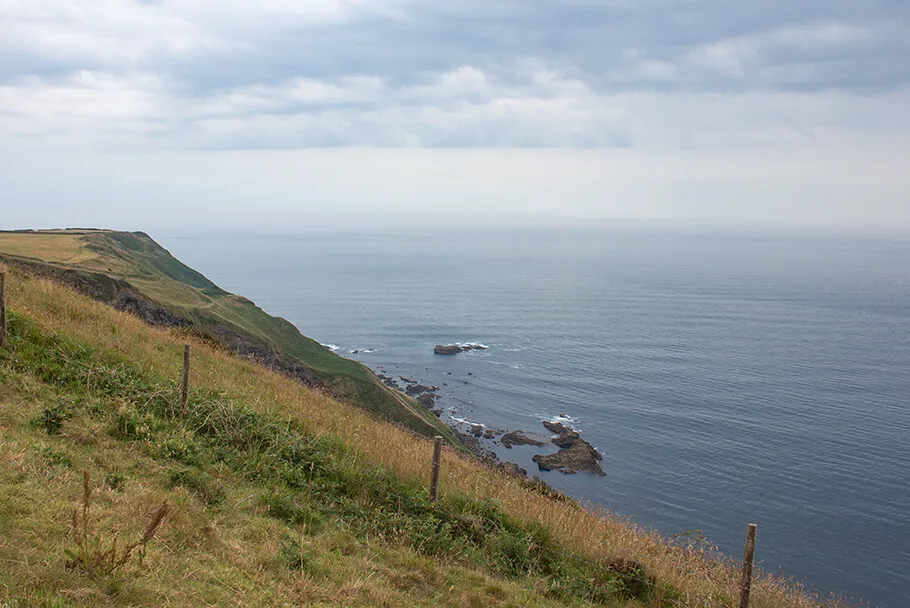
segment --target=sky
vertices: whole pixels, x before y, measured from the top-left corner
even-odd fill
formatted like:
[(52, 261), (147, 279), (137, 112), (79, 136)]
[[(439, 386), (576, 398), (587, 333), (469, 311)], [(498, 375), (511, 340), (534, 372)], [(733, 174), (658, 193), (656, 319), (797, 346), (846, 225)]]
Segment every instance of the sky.
[(910, 2), (902, 0), (457, 0), (0, 0), (0, 228), (99, 226), (129, 229), (206, 228), (292, 231), (327, 228), (582, 224), (642, 221), (910, 231)]

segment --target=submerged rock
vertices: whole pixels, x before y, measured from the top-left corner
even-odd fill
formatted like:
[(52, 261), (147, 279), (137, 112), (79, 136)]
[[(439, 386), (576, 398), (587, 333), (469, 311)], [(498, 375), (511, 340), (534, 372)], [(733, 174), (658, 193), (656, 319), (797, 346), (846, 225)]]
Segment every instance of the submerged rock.
[(520, 431), (513, 431), (505, 434), (500, 440), (501, 444), (506, 448), (510, 448), (514, 445), (524, 445), (541, 446), (545, 445), (544, 443), (526, 435), (524, 432), (519, 430)]
[(599, 463), (603, 456), (589, 443), (577, 437), (570, 446), (559, 450), (557, 453), (549, 455), (535, 455), (532, 459), (542, 471), (556, 470), (568, 475), (580, 472), (590, 472), (600, 476), (606, 476)]
[(484, 432), (484, 427), (479, 424), (475, 424), (471, 426), (471, 433), (473, 436), (478, 438), (482, 436)]

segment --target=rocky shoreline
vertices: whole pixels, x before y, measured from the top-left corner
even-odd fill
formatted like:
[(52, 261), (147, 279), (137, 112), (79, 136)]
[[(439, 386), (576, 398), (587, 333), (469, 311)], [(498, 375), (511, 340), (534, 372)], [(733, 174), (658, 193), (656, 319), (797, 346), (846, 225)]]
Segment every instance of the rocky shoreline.
[[(535, 454), (532, 459), (541, 471), (558, 471), (564, 474), (591, 473), (598, 476), (606, 476), (600, 464), (604, 456), (587, 441), (581, 438), (579, 431), (561, 422), (541, 420), (543, 427), (552, 434), (548, 442), (560, 448), (555, 454)], [(544, 447), (547, 442), (522, 430), (491, 429), (476, 423), (459, 422), (450, 425), (460, 438), (463, 445), (483, 460), (512, 476), (527, 477), (527, 470), (512, 462), (500, 461), (498, 455), (485, 447), (482, 440), (488, 440), (507, 449), (517, 446)], [(394, 377), (378, 372), (378, 377), (389, 386), (397, 389), (414, 398), (424, 407), (438, 417), (442, 416), (442, 410), (435, 405), (440, 387), (421, 383), (405, 376)], [(468, 426), (466, 433), (462, 426)]]

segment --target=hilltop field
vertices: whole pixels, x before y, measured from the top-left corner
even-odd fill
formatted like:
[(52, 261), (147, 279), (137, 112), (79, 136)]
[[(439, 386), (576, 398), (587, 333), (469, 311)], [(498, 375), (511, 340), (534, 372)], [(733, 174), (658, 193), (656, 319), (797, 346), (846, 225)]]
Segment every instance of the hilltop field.
[[(177, 261), (145, 235), (99, 231), (0, 233), (0, 271), (7, 271), (10, 340), (0, 352), (0, 606), (397, 606), (508, 607), (606, 606), (615, 608), (730, 607), (737, 605), (738, 565), (719, 558), (702, 542), (669, 541), (613, 515), (587, 508), (539, 484), (498, 473), (455, 446), (451, 434), (429, 413), (383, 386), (361, 365), (337, 357), (305, 337), (279, 339), (271, 330), (287, 323), (226, 292)], [(827, 606), (780, 580), (761, 573), (753, 583), (751, 608), (812, 608)], [(258, 346), (269, 344), (307, 369), (296, 373), (279, 362), (232, 350), (214, 328), (221, 318)], [(432, 441), (425, 436), (443, 433), (453, 442), (444, 448), (439, 502), (428, 499)], [(180, 407), (180, 378), (184, 342), (193, 345), (191, 387), (187, 408)], [(168, 315), (169, 322), (155, 324), (151, 311)]]

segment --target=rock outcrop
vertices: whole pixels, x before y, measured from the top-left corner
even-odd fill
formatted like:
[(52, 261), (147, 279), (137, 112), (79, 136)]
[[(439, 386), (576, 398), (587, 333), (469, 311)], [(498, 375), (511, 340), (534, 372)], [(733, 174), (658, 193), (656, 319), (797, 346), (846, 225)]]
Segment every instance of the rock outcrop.
[(461, 344), (460, 342), (455, 344), (443, 345), (437, 344), (434, 348), (434, 354), (447, 355), (451, 355), (471, 350), (481, 349), (486, 349), (487, 347), (483, 345), (474, 343)]
[(558, 422), (542, 421), (543, 426), (557, 435), (551, 439), (551, 442), (560, 447), (567, 448), (571, 446), (574, 442), (580, 438), (579, 433), (573, 429), (563, 424)]
[(603, 456), (585, 440), (578, 438), (569, 447), (560, 449), (557, 453), (549, 455), (535, 455), (532, 460), (536, 463), (540, 469), (545, 471), (554, 470), (567, 474), (574, 474), (580, 472), (590, 472), (600, 476), (605, 475), (599, 463)]
[(527, 477), (527, 470), (512, 462), (502, 462), (497, 468), (502, 472), (511, 477), (519, 478), (523, 479)]
[(438, 391), (438, 387), (434, 386), (429, 386), (421, 384), (408, 384), (405, 391), (409, 396), (416, 396), (425, 393), (430, 393)]
[(417, 402), (428, 409), (432, 409), (435, 405), (436, 395), (429, 393), (424, 393), (416, 398)]
[(513, 445), (524, 445), (541, 446), (545, 445), (544, 443), (526, 435), (524, 432), (519, 430), (520, 431), (514, 431), (504, 434), (500, 441), (503, 446), (510, 449)]
[(600, 465), (602, 455), (588, 442), (580, 438), (579, 432), (562, 423), (543, 420), (542, 425), (556, 436), (550, 438), (553, 443), (561, 448), (557, 453), (546, 455), (535, 455), (532, 459), (543, 471), (556, 470), (566, 474), (574, 474), (580, 472), (590, 472), (600, 476), (605, 475)]

